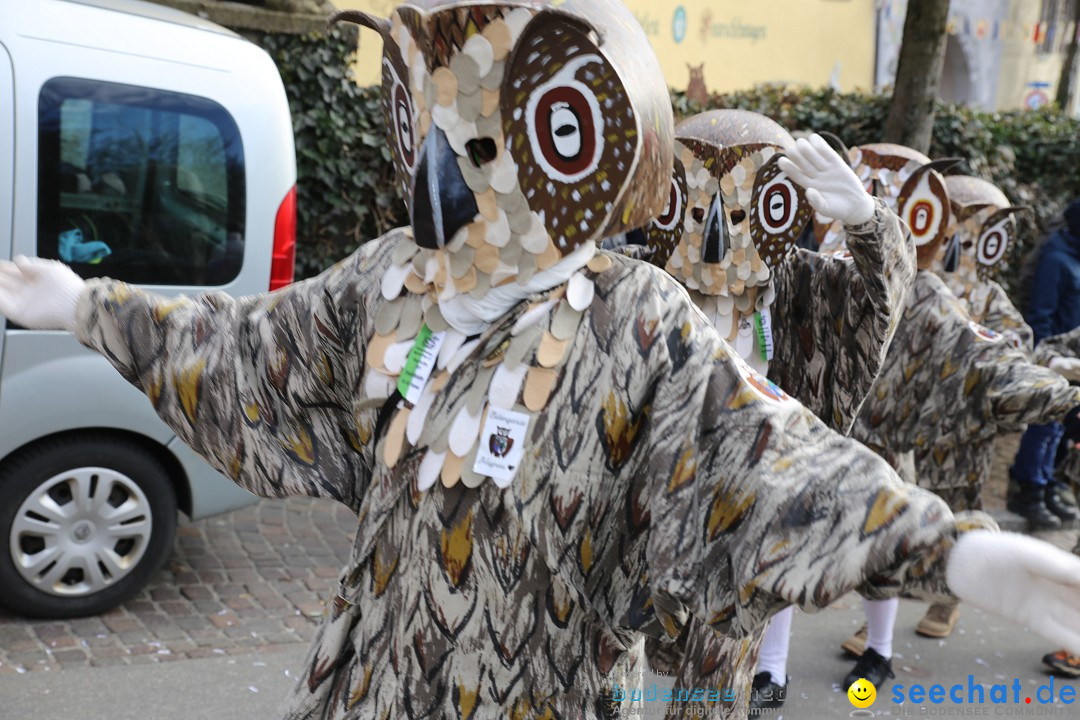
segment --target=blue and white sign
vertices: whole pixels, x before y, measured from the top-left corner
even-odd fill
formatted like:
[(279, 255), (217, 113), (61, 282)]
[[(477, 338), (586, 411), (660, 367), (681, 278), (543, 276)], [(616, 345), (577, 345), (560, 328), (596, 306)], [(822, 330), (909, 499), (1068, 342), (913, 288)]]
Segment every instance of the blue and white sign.
[(684, 6), (678, 6), (675, 11), (672, 23), (673, 36), (676, 43), (681, 43), (685, 37), (687, 29), (687, 15)]

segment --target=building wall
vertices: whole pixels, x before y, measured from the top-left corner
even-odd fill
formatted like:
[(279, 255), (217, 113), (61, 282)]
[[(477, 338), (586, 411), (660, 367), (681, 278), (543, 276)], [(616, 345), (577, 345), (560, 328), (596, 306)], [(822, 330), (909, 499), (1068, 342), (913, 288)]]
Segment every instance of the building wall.
[[(945, 62), (939, 95), (944, 101), (964, 103), (987, 110), (1007, 110), (1024, 109), (1047, 98), (1054, 99), (1068, 38), (1076, 30), (1066, 13), (1066, 0), (951, 0), (949, 31)], [(879, 45), (876, 86), (881, 89), (894, 81), (907, 0), (881, 0), (878, 29)], [(1075, 93), (1069, 110), (1076, 115), (1080, 93)], [(1041, 43), (1035, 39), (1049, 34), (1049, 40)]]
[[(647, 0), (626, 0), (626, 4), (637, 17), (657, 53), (670, 86), (685, 90), (691, 78), (690, 67), (703, 66), (703, 78), (708, 90), (718, 92), (747, 88), (760, 83), (796, 83), (818, 87), (831, 84), (845, 90), (869, 89), (873, 86), (875, 50), (875, 0)], [(362, 85), (379, 82), (379, 39), (372, 33), (363, 31), (356, 71)], [(334, 0), (339, 7), (359, 9), (386, 17), (397, 3), (393, 0)]]
[[(1024, 108), (1034, 92), (1041, 90), (1052, 100), (1055, 96), (1065, 52), (1064, 40), (1070, 24), (1060, 11), (1066, 3), (1058, 2), (1059, 12), (1054, 22), (1056, 36), (1051, 39), (1049, 52), (1039, 52), (1030, 32), (1026, 38), (1021, 32), (1011, 35), (1003, 50), (998, 109), (1009, 109)], [(1039, 21), (1043, 3), (1030, 0), (1011, 0), (1009, 11), (1009, 20), (1022, 29), (1032, 27)], [(1071, 109), (1075, 113), (1075, 101)]]

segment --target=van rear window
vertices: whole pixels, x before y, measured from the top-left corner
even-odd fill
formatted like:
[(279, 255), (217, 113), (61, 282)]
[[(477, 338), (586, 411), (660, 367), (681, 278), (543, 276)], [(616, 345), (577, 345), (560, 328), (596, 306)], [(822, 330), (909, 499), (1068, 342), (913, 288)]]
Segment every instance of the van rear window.
[(200, 97), (140, 87), (73, 78), (54, 78), (43, 86), (39, 99), (38, 256), (65, 261), (84, 278), (105, 276), (137, 284), (175, 286), (212, 286), (226, 284), (238, 276), (244, 256), (245, 176), (243, 147), (235, 121), (221, 105)]

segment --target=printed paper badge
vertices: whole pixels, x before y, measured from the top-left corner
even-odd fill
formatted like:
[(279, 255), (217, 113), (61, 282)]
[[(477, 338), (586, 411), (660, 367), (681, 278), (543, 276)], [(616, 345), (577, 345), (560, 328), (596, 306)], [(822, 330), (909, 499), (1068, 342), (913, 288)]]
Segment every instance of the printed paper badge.
[(473, 471), (479, 475), (491, 477), (497, 486), (501, 488), (509, 487), (524, 457), (526, 437), (531, 417), (525, 414), (489, 406)]
[(969, 321), (969, 327), (979, 340), (991, 343), (996, 343), (1004, 340), (1002, 335), (984, 326), (973, 321)]
[(743, 381), (752, 388), (755, 393), (767, 401), (777, 404), (793, 403), (795, 400), (770, 380), (756, 371), (736, 353), (732, 353), (731, 356)]

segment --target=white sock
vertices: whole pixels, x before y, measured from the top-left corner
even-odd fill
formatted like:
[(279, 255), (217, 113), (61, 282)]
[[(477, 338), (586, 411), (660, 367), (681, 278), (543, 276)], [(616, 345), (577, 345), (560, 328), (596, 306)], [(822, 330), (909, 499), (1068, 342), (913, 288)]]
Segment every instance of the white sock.
[(874, 601), (863, 599), (863, 605), (867, 621), (868, 631), (867, 647), (873, 649), (885, 659), (890, 659), (892, 655), (892, 643), (895, 620), (898, 612), (899, 602), (898, 597), (886, 600)]
[(758, 672), (768, 672), (773, 682), (781, 686), (786, 686), (786, 666), (789, 649), (790, 633), (794, 610), (794, 606), (789, 606), (772, 617), (766, 630), (759, 656)]

